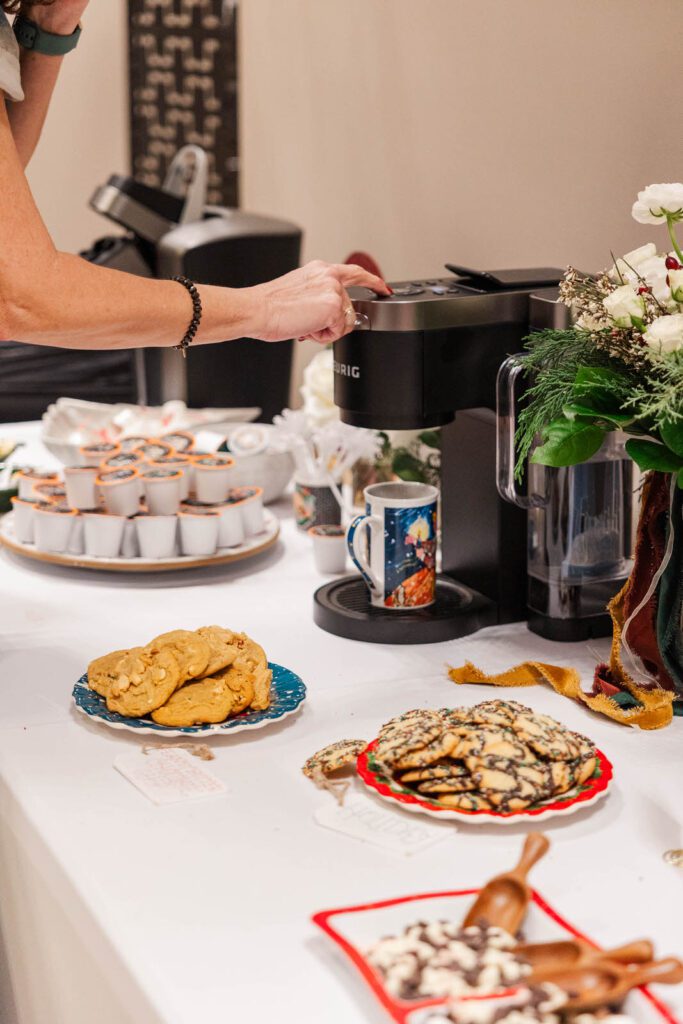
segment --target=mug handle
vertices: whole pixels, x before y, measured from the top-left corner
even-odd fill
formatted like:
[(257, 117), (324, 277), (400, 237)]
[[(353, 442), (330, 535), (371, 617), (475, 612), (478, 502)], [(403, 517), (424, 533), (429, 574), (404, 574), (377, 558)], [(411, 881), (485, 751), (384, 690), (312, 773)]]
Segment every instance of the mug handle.
[(365, 514), (357, 516), (348, 527), (347, 536), (347, 546), (350, 557), (360, 572), (367, 585), (373, 593), (380, 594), (382, 590), (381, 584), (372, 571), (367, 556), (367, 543), (362, 546), (362, 542), (366, 535), (368, 529), (375, 525), (382, 526), (381, 521), (378, 517)]

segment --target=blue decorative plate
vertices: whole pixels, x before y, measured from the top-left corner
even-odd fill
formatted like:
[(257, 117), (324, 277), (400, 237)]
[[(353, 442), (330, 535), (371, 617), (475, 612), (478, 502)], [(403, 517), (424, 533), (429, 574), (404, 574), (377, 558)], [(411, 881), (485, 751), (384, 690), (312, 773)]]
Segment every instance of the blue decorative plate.
[(306, 698), (306, 688), (302, 680), (288, 668), (269, 662), (273, 675), (271, 689), (271, 704), (266, 711), (248, 710), (219, 724), (209, 724), (186, 727), (168, 727), (157, 724), (150, 718), (128, 718), (108, 710), (105, 699), (89, 688), (86, 673), (75, 684), (72, 694), (77, 710), (83, 714), (112, 728), (126, 730), (142, 734), (162, 734), (168, 736), (220, 734), (248, 729), (257, 729), (289, 716), (296, 712)]

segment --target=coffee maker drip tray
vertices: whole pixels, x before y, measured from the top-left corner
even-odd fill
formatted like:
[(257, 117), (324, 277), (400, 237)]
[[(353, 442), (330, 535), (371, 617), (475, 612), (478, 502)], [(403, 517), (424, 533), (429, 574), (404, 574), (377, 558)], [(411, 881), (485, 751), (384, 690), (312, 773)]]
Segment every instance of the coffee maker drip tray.
[(418, 644), (443, 642), (461, 637), (498, 622), (495, 604), (482, 595), (445, 576), (437, 576), (436, 599), (435, 604), (420, 610), (391, 611), (371, 606), (366, 585), (360, 576), (354, 575), (335, 580), (319, 588), (314, 595), (314, 620), (319, 627), (333, 634), (350, 639), (373, 643), (396, 644)]

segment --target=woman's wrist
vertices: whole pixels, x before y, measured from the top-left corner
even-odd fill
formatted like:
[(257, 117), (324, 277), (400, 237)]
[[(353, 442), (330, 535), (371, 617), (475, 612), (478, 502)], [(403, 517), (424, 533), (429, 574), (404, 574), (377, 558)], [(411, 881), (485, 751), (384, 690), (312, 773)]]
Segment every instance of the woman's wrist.
[(38, 5), (24, 4), (21, 12), (25, 17), (34, 22), (44, 31), (65, 36), (73, 34), (78, 27), (80, 19), (76, 12), (70, 10), (68, 5), (64, 5), (58, 1), (51, 5)]

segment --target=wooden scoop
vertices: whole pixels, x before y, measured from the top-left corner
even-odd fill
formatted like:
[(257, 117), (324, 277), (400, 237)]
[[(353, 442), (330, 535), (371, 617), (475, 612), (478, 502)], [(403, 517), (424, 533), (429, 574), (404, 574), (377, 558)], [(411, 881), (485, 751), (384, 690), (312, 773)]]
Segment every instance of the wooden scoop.
[(612, 962), (602, 961), (583, 967), (558, 971), (545, 977), (545, 981), (551, 981), (568, 994), (568, 1001), (562, 1008), (562, 1012), (587, 1011), (620, 1004), (632, 988), (652, 983), (665, 984), (676, 984), (683, 981), (683, 962), (673, 957), (659, 961), (655, 961), (636, 967), (628, 967)]
[(632, 963), (648, 963), (653, 960), (654, 952), (652, 943), (646, 940), (640, 940), (609, 950), (597, 949), (579, 940), (563, 940), (551, 942), (519, 944), (513, 951), (532, 966), (532, 974), (529, 980), (534, 981), (560, 970), (589, 965), (604, 960), (614, 961), (627, 964)]
[(524, 918), (530, 898), (531, 892), (526, 880), (527, 873), (547, 851), (549, 847), (549, 840), (541, 833), (530, 833), (526, 838), (519, 863), (513, 870), (495, 877), (482, 888), (464, 920), (464, 927), (483, 924), (503, 928), (512, 935), (516, 934)]

